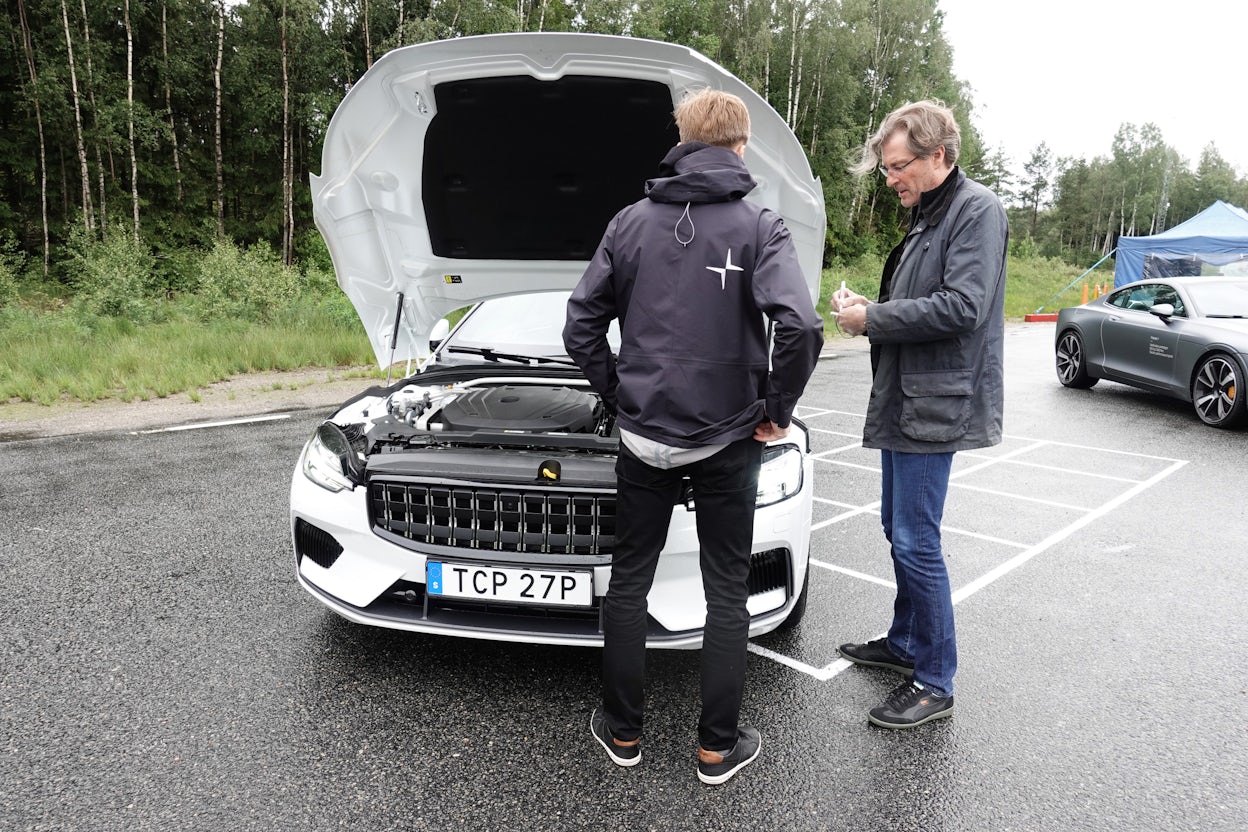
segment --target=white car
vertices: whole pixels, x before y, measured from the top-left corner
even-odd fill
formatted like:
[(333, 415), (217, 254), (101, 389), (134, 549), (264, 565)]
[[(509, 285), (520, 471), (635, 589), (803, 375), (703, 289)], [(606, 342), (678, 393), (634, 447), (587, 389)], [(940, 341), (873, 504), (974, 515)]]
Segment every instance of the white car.
[[(404, 47), (378, 60), (345, 97), (326, 130), (321, 175), (311, 179), (315, 219), (333, 259), (338, 282), (356, 306), (382, 368), (406, 361), (403, 379), (364, 391), (320, 425), (301, 454), (292, 478), (290, 519), (299, 583), (315, 598), (350, 621), (379, 626), (480, 639), (601, 646), (601, 601), (610, 580), (615, 527), (615, 462), (619, 436), (611, 415), (564, 352), (560, 336), (568, 298), (614, 213), (640, 197), (663, 155), (678, 141), (671, 111), (684, 92), (711, 84), (744, 98), (753, 124), (745, 162), (760, 184), (750, 196), (785, 217), (813, 298), (817, 296), (825, 221), (822, 191), (795, 136), (765, 101), (725, 70), (689, 49), (665, 43), (607, 36), (549, 33), (473, 37)], [(758, 493), (749, 598), (752, 636), (799, 622), (805, 606), (813, 480), (806, 429), (796, 420), (788, 437), (766, 448)], [(705, 619), (693, 501), (678, 502), (649, 601), (650, 647), (698, 647)], [(475, 303), (448, 335), (444, 316)]]

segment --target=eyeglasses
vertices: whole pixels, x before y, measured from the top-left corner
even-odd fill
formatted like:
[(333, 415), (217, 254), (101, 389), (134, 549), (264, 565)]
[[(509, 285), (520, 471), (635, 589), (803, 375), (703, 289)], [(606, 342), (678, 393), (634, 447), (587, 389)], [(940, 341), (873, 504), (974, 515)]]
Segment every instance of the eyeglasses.
[(880, 173), (887, 178), (889, 175), (898, 176), (910, 165), (914, 162), (923, 157), (921, 156), (915, 156), (906, 162), (900, 165), (896, 165), (886, 166), (882, 165), (878, 168)]

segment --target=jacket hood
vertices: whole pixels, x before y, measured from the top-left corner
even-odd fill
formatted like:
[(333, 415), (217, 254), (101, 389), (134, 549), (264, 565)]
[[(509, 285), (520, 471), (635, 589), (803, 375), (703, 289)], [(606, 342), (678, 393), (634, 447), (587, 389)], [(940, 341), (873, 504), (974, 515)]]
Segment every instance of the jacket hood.
[(659, 177), (646, 181), (645, 194), (650, 200), (663, 203), (707, 203), (724, 202), (742, 198), (755, 188), (757, 184), (736, 152), (730, 149), (697, 142), (686, 142), (671, 149), (659, 165)]
[[(339, 285), (352, 301), (381, 366), (429, 355), (429, 335), (437, 321), (456, 309), (490, 298), (540, 292), (571, 291), (577, 284), (614, 214), (645, 196), (644, 183), (655, 176), (655, 161), (670, 156), (654, 183), (655, 198), (683, 199), (724, 198), (736, 188), (782, 217), (793, 238), (812, 297), (817, 296), (826, 223), (822, 186), (813, 176), (804, 150), (782, 117), (756, 92), (717, 64), (687, 47), (642, 39), (571, 33), (507, 33), (428, 42), (395, 49), (381, 58), (352, 86), (331, 118), (324, 138), (320, 173), (310, 180), (313, 215), (331, 256)], [(727, 149), (681, 145), (671, 113), (685, 93), (709, 86), (735, 94), (747, 104), (752, 130), (743, 167)]]

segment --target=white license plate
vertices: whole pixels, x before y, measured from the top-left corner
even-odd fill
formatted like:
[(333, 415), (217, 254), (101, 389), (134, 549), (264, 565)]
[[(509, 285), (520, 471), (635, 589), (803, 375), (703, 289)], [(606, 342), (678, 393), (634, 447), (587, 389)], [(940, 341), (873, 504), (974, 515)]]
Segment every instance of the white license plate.
[(591, 606), (593, 597), (592, 572), (536, 569), (449, 563), (429, 561), (427, 565), (427, 591), (430, 595), (491, 601), (558, 606)]

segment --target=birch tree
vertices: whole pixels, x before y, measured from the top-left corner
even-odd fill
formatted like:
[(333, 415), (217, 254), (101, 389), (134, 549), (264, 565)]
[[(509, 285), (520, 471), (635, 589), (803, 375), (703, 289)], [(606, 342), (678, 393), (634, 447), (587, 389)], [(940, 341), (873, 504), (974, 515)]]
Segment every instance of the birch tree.
[(41, 222), (43, 241), (43, 270), (45, 277), (48, 273), (50, 262), (50, 242), (47, 189), (47, 156), (43, 122), (39, 94), (39, 84), (34, 51), (24, 0), (17, 0), (21, 38), (30, 81), (28, 94), (34, 110), (38, 135)]
[(95, 225), (91, 191), (90, 177), (83, 135), (83, 128), (73, 47), (73, 41), (69, 24), (67, 8), (65, 0), (61, 0), (60, 5), (67, 52), (67, 62), (71, 80), (72, 99), (75, 124), (75, 140), (80, 169), (81, 187), (81, 205), (85, 230), (90, 235), (94, 233)]
[(165, 108), (167, 113), (172, 147), (172, 160), (174, 168), (176, 183), (176, 202), (180, 205), (183, 199), (183, 186), (177, 127), (172, 105), (171, 76), (168, 42), (167, 7), (167, 0), (161, 0), (161, 42), (164, 85)]
[(90, 33), (91, 29), (85, 0), (80, 0), (83, 29), (83, 41), (87, 74), (87, 91), (95, 137), (93, 142), (98, 183), (99, 215), (99, 225), (101, 229), (107, 228), (107, 195), (103, 157), (101, 149), (101, 130), (98, 116), (99, 112), (95, 96), (95, 84)]
[(289, 267), (293, 261), (293, 160), (291, 144), (290, 103), (290, 83), (288, 63), (287, 16), (287, 0), (282, 0), (280, 24), (282, 88), (282, 183), (283, 205), (282, 238), (283, 263)]
[(220, 240), (225, 238), (224, 221), (224, 189), (222, 135), (222, 71), (224, 48), (224, 35), (225, 9), (224, 0), (217, 0), (217, 38), (216, 59), (214, 69), (214, 148), (216, 191), (215, 205), (217, 237)]
[(135, 132), (134, 80), (133, 59), (134, 52), (133, 39), (133, 29), (131, 21), (129, 0), (123, 0), (123, 13), (126, 38), (126, 76), (127, 120), (129, 143), (130, 177), (133, 221), (133, 234), (136, 244), (140, 239), (140, 210), (138, 186), (138, 173)]

